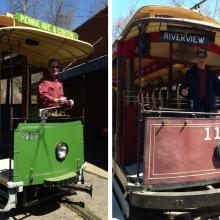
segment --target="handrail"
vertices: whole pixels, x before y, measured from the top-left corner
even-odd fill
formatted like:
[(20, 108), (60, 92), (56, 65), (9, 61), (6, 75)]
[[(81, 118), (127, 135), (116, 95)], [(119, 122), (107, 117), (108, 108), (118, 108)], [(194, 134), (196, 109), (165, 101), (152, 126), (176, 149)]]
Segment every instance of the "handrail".
[(144, 105), (142, 111), (142, 113), (150, 114), (151, 113), (156, 113), (160, 114), (167, 113), (172, 114), (187, 115), (214, 115), (212, 116), (220, 115), (220, 112), (201, 112), (187, 111), (183, 111), (180, 109), (181, 110), (175, 109), (176, 110), (162, 109), (155, 110), (151, 109), (145, 109), (145, 106), (148, 106), (146, 105)]

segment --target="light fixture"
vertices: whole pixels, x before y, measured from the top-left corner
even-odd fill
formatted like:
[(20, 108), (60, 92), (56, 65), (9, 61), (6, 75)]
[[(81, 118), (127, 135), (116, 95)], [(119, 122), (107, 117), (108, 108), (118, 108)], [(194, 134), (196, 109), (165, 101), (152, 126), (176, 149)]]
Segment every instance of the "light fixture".
[(68, 145), (66, 143), (62, 142), (60, 142), (56, 147), (55, 153), (56, 151), (56, 157), (58, 161), (62, 161), (65, 160), (66, 156), (68, 152)]

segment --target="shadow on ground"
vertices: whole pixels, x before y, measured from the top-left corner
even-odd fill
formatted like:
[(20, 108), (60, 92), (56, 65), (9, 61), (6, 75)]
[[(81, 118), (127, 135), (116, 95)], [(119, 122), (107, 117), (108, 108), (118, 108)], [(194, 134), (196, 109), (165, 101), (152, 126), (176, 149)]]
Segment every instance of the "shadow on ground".
[(61, 205), (60, 204), (59, 200), (58, 199), (56, 200), (51, 200), (48, 202), (42, 203), (28, 208), (24, 208), (12, 209), (11, 211), (3, 213), (0, 213), (0, 219), (3, 220), (9, 219), (11, 216), (11, 219), (19, 220), (26, 219), (31, 216), (42, 216), (55, 211), (59, 209)]

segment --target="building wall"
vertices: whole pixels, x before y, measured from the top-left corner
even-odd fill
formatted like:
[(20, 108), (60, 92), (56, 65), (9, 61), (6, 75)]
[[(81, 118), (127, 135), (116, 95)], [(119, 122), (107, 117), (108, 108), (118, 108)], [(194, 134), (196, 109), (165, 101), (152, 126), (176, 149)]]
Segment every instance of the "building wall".
[[(85, 23), (74, 30), (78, 35), (79, 33), (79, 40), (81, 40), (89, 43), (93, 45), (94, 46), (94, 50), (91, 55), (83, 59), (75, 60), (72, 65), (71, 64), (68, 68), (73, 67), (88, 61), (102, 56), (108, 54), (108, 8), (105, 8), (98, 13), (87, 21)], [(62, 64), (63, 68), (69, 65), (72, 62), (67, 62)]]
[[(106, 8), (97, 13), (97, 14), (82, 25), (73, 31), (79, 34), (79, 39), (88, 42), (93, 45), (96, 42), (93, 53), (87, 58), (85, 58), (91, 60), (93, 59), (104, 55), (108, 53), (108, 8)], [(84, 61), (80, 60), (79, 62), (81, 63)]]
[[(108, 162), (108, 138), (107, 134), (108, 122), (108, 70), (101, 65), (97, 67), (101, 70), (84, 74), (82, 73), (86, 71), (86, 67), (89, 61), (102, 57), (108, 53), (108, 8), (105, 8), (95, 15), (82, 25), (73, 31), (79, 33), (79, 39), (93, 44), (96, 42), (93, 53), (84, 59), (75, 61), (71, 67), (76, 66), (85, 62), (85, 70), (83, 66), (80, 75), (76, 77), (74, 74), (74, 68), (70, 71), (72, 71), (67, 80), (64, 76), (63, 80), (65, 95), (74, 99), (76, 104), (70, 113), (74, 116), (82, 116), (84, 107), (85, 111), (85, 128), (84, 132), (85, 136), (85, 160), (107, 170)], [(67, 63), (62, 66), (66, 66), (69, 64)]]
[(107, 170), (108, 162), (108, 139), (107, 135), (108, 121), (108, 74), (107, 69), (102, 69), (95, 72), (91, 72), (81, 76), (76, 77), (63, 81), (65, 95), (69, 98), (73, 98), (75, 102), (75, 106), (73, 108), (70, 112), (72, 116), (79, 116), (83, 114), (83, 108), (85, 113), (84, 135), (85, 147), (85, 160), (91, 163), (103, 168)]

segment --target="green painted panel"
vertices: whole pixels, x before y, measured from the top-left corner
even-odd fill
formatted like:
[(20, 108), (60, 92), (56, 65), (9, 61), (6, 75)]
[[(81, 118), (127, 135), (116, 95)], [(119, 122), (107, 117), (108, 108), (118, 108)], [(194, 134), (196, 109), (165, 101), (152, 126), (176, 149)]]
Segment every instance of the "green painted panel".
[[(84, 162), (84, 155), (83, 130), (82, 126), (81, 121), (74, 121), (76, 122), (50, 123), (20, 123), (14, 133), (14, 166), (13, 181), (23, 181), (25, 186), (30, 185), (40, 184), (44, 183), (44, 180), (50, 178), (57, 178), (61, 176), (68, 176), (71, 172), (76, 172), (79, 168)], [(65, 160), (61, 162), (56, 159), (56, 155), (55, 150), (58, 143), (63, 142), (68, 145), (68, 152), (67, 156)]]
[(54, 182), (61, 181), (62, 180), (71, 178), (76, 176), (76, 173), (74, 172), (70, 172), (70, 173), (63, 175), (50, 178), (44, 179), (48, 182)]
[(69, 30), (47, 23), (44, 22), (31, 17), (25, 15), (20, 13), (15, 13), (14, 18), (15, 16), (15, 20), (21, 23), (37, 28), (51, 33), (54, 34), (70, 39), (74, 40), (78, 40), (78, 34), (74, 32), (69, 31)]

